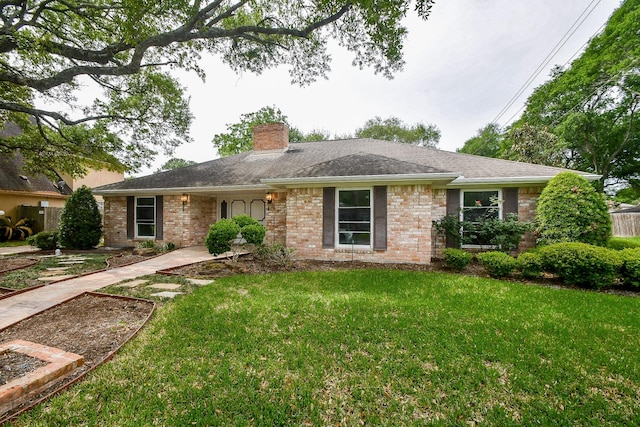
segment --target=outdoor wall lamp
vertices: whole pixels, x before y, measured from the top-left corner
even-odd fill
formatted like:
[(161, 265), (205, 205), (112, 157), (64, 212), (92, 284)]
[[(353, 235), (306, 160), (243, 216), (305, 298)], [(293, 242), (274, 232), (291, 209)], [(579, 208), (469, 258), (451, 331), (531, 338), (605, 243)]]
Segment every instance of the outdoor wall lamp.
[(266, 192), (265, 198), (267, 202), (267, 204), (271, 204), (272, 203), (274, 198), (274, 194), (269, 192), (267, 194)]
[(185, 206), (189, 200), (189, 195), (187, 194), (182, 194), (180, 199), (182, 203), (183, 207), (183, 212), (185, 207)]

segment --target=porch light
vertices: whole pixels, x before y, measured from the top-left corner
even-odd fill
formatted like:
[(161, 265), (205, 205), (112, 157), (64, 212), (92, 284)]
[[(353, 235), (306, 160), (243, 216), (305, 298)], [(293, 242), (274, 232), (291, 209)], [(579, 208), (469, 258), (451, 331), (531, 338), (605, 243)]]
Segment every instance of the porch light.
[(267, 194), (266, 192), (265, 198), (268, 204), (270, 204), (272, 203), (274, 198), (274, 194), (269, 192)]
[(182, 203), (183, 207), (183, 211), (185, 207), (185, 206), (189, 200), (189, 195), (187, 194), (182, 194), (180, 199)]

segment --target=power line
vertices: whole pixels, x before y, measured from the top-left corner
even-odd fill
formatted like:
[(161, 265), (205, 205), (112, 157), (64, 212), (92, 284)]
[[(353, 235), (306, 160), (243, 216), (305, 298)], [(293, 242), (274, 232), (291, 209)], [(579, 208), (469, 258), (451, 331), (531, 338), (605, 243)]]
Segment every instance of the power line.
[(602, 0), (592, 0), (590, 4), (583, 11), (563, 36), (556, 44), (542, 62), (529, 77), (507, 104), (490, 123), (497, 123), (506, 113), (509, 109), (518, 99), (549, 63), (562, 47), (566, 44), (569, 39), (592, 13), (601, 1)]

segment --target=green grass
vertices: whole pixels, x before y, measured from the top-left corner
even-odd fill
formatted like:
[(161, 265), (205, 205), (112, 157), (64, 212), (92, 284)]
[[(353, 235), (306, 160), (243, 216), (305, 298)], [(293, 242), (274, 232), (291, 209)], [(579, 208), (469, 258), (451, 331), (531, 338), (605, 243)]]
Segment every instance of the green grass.
[(150, 324), (109, 363), (102, 366), (84, 381), (19, 418), (17, 425), (65, 426), (70, 425), (225, 425), (475, 425), (640, 425), (640, 364), (638, 335), (640, 298), (512, 283), (488, 279), (437, 273), (375, 270), (230, 277), (222, 279), (161, 307)]
[(12, 241), (8, 241), (0, 242), (0, 248), (5, 247), (6, 247), (27, 246), (28, 244), (26, 240), (10, 240)]

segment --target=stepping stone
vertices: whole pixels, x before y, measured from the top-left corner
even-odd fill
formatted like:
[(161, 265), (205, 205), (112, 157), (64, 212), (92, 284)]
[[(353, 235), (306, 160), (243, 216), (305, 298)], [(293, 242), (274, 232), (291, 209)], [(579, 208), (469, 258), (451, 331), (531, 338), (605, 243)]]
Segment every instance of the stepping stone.
[(135, 280), (124, 283), (115, 286), (118, 287), (122, 287), (133, 288), (145, 283), (147, 283), (147, 281), (145, 280), (144, 280), (139, 279)]
[(38, 280), (43, 281), (58, 281), (67, 279), (72, 278), (77, 276), (73, 275), (59, 275), (57, 276), (50, 276), (42, 277), (38, 278)]
[(61, 275), (65, 272), (61, 270), (52, 270), (50, 271), (44, 271), (40, 272), (40, 276), (42, 277), (46, 277), (57, 276)]
[(63, 271), (68, 269), (70, 267), (52, 267), (45, 270), (50, 271)]
[(82, 264), (85, 262), (83, 261), (61, 261), (57, 264), (62, 265), (69, 265)]
[(155, 283), (157, 284), (148, 285), (147, 287), (156, 289), (167, 290), (173, 290), (178, 289), (182, 286), (180, 284), (166, 283)]
[(182, 294), (184, 294), (180, 292), (176, 292), (164, 291), (162, 292), (151, 294), (151, 296), (166, 298), (173, 298), (178, 295)]
[(188, 279), (186, 280), (195, 285), (200, 286), (208, 285), (214, 282), (214, 280), (212, 279), (200, 279), (186, 278)]

